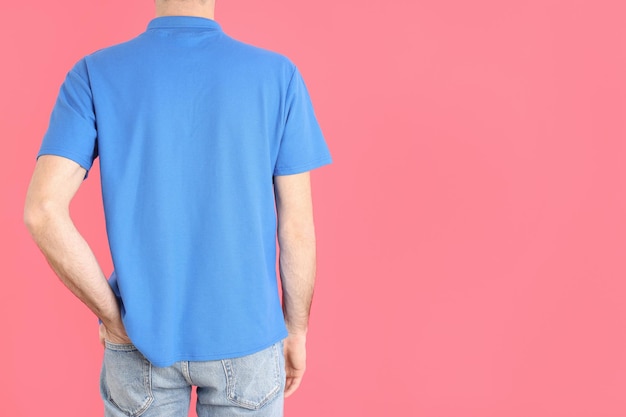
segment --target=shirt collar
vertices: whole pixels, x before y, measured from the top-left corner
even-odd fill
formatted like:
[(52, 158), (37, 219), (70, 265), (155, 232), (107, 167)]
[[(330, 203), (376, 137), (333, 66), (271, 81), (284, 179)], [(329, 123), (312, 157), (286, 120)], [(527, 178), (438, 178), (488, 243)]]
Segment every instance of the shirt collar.
[(223, 31), (220, 25), (216, 20), (198, 16), (160, 16), (153, 19), (148, 23), (147, 30), (154, 29), (190, 28), (195, 28), (203, 30)]

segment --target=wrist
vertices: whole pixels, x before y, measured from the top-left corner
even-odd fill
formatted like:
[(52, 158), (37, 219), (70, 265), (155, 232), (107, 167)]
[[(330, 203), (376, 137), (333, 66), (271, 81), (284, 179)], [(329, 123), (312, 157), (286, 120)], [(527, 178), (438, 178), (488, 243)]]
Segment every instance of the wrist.
[(120, 316), (112, 318), (106, 317), (101, 317), (100, 320), (103, 323), (107, 329), (114, 331), (119, 329), (123, 329), (125, 327), (124, 326)]

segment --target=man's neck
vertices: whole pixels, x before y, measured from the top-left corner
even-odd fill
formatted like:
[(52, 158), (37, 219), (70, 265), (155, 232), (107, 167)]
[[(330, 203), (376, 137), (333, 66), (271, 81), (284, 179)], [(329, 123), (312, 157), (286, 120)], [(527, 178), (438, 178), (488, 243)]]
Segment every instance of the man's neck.
[(197, 2), (175, 1), (161, 2), (157, 1), (156, 8), (156, 17), (167, 16), (193, 16), (214, 19), (214, 2), (209, 0), (204, 5)]

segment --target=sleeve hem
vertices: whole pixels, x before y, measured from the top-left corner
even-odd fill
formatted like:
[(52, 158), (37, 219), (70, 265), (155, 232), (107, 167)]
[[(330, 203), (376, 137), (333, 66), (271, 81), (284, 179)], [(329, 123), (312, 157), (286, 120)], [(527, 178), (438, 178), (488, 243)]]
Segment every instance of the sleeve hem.
[(325, 156), (317, 159), (304, 164), (300, 164), (295, 166), (287, 167), (275, 168), (273, 175), (288, 175), (305, 172), (328, 164), (332, 163), (332, 159), (330, 155)]
[(92, 166), (93, 162), (90, 163), (83, 157), (75, 153), (60, 149), (50, 148), (42, 148), (37, 155), (37, 159), (43, 155), (54, 155), (64, 157), (73, 161), (77, 163), (87, 171), (85, 177), (86, 179), (88, 173)]

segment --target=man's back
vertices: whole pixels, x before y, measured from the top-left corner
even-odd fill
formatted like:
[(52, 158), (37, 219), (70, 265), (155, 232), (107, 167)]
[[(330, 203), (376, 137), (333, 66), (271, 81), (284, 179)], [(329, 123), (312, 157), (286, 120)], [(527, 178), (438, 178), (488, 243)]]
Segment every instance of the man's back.
[(302, 173), (332, 161), (315, 117), (303, 79), (291, 61), (284, 56), (237, 41), (224, 33), (216, 21), (196, 16), (163, 16), (153, 19), (145, 32), (130, 41), (92, 53), (76, 63), (63, 84), (39, 155), (52, 154), (72, 159), (88, 170), (99, 155), (107, 230), (115, 270), (109, 282), (118, 298), (126, 331), (137, 347), (156, 366), (167, 366), (178, 360), (212, 360), (248, 354), (269, 346), (287, 336), (276, 285), (276, 219), (272, 176)]

